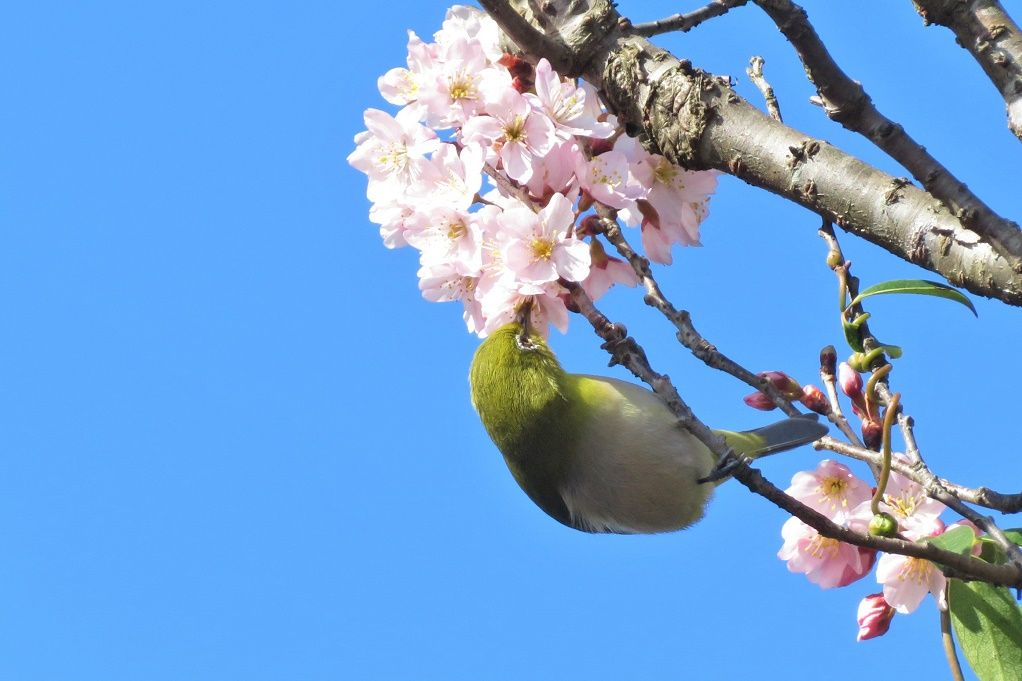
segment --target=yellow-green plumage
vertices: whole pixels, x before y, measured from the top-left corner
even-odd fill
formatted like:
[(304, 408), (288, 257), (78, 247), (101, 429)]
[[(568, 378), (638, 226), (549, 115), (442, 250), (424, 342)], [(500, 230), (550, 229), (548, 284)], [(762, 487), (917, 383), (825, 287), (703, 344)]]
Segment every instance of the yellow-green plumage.
[[(588, 532), (651, 533), (683, 529), (700, 518), (714, 485), (697, 481), (709, 474), (715, 464), (713, 453), (682, 427), (657, 395), (642, 387), (610, 378), (566, 373), (541, 337), (525, 333), (519, 324), (510, 324), (493, 333), (477, 350), (470, 372), (471, 399), (484, 425), (519, 485), (540, 508), (563, 524)], [(796, 446), (820, 437), (827, 429), (811, 420), (795, 419), (794, 427), (780, 426), (747, 433), (723, 433), (733, 448), (747, 454)]]

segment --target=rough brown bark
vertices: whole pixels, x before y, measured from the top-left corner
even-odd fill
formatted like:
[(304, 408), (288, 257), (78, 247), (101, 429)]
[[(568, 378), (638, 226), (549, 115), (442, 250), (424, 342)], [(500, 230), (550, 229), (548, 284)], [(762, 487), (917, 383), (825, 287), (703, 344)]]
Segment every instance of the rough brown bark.
[[(606, 0), (567, 0), (543, 3), (558, 35), (546, 36), (526, 21), (503, 21), (512, 4), (502, 0), (482, 0), (484, 6), (522, 50), (537, 57), (546, 56), (560, 72), (584, 77), (601, 89), (609, 105), (634, 134), (641, 134), (650, 149), (687, 168), (721, 170), (798, 203), (843, 228), (974, 293), (1022, 307), (1022, 276), (978, 234), (964, 227), (941, 202), (903, 178), (894, 178), (830, 145), (771, 119), (736, 94), (726, 80), (711, 76), (626, 30), (629, 26)], [(549, 53), (541, 51), (553, 38), (568, 49)]]

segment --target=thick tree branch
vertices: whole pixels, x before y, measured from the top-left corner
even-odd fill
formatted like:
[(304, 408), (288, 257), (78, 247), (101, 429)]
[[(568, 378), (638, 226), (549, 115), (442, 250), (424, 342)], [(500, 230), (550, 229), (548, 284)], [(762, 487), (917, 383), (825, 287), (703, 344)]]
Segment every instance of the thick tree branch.
[(947, 27), (955, 33), (958, 43), (975, 58), (1005, 100), (1009, 128), (1022, 141), (1022, 32), (997, 0), (912, 0), (917, 10), (927, 24), (937, 24)]
[(648, 135), (651, 147), (675, 163), (693, 169), (714, 168), (728, 172), (752, 184), (799, 203), (850, 232), (864, 238), (909, 261), (942, 275), (951, 283), (1014, 305), (1022, 305), (1022, 276), (975, 233), (965, 228), (940, 202), (901, 179), (894, 178), (829, 145), (772, 120), (738, 96), (727, 83), (679, 61), (640, 38), (622, 38), (592, 62), (586, 75), (602, 89), (617, 115)]
[(898, 124), (883, 115), (876, 107), (862, 86), (847, 76), (835, 62), (809, 21), (805, 10), (789, 0), (754, 0), (756, 4), (768, 14), (795, 49), (805, 68), (809, 80), (816, 86), (818, 94), (827, 115), (847, 129), (861, 134), (905, 167), (928, 192), (945, 204), (964, 226), (983, 236), (1011, 265), (1016, 272), (1022, 272), (1022, 233), (1016, 224), (999, 216), (993, 211)]
[[(557, 33), (576, 57), (567, 61), (580, 69), (564, 73), (583, 76), (601, 90), (612, 109), (633, 133), (644, 133), (649, 148), (690, 169), (718, 169), (792, 200), (844, 228), (979, 295), (995, 298), (1022, 307), (1022, 277), (974, 231), (964, 228), (942, 203), (903, 179), (891, 177), (824, 142), (816, 140), (769, 118), (736, 94), (725, 79), (716, 78), (681, 61), (638, 36), (625, 34), (619, 27), (620, 18), (608, 0), (590, 0), (586, 3), (548, 0), (556, 17)], [(487, 9), (502, 5), (504, 13), (492, 12), (503, 29), (527, 52), (541, 56), (550, 39), (532, 42), (540, 32), (528, 25), (528, 31), (503, 20), (508, 1), (483, 0)], [(567, 14), (569, 6), (586, 9), (582, 15)]]

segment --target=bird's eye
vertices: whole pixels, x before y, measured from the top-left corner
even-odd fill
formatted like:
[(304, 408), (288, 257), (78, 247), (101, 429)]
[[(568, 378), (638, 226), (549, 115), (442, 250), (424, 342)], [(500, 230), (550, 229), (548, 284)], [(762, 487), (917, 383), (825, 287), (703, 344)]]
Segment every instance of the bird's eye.
[(524, 334), (520, 334), (516, 336), (517, 344), (519, 349), (523, 351), (531, 351), (536, 349), (536, 345), (532, 342), (528, 335)]

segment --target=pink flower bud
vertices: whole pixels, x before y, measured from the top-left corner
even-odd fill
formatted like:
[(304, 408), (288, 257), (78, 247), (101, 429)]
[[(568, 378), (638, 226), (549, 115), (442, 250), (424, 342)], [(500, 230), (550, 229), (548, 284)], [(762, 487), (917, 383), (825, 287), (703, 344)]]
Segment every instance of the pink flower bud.
[(883, 429), (882, 424), (867, 417), (863, 420), (861, 430), (864, 444), (870, 449), (879, 450), (882, 443), (883, 433)]
[(769, 411), (775, 409), (776, 405), (774, 403), (768, 396), (761, 392), (755, 392), (744, 397), (743, 400), (747, 405), (758, 410)]
[(859, 629), (857, 636), (857, 642), (881, 636), (888, 631), (895, 612), (894, 608), (890, 606), (884, 598), (882, 592), (866, 596), (860, 603), (857, 614)]
[(856, 371), (846, 362), (841, 362), (838, 368), (838, 372), (839, 384), (843, 392), (849, 397), (854, 399), (860, 395), (862, 390), (863, 384), (861, 375)]
[(760, 372), (757, 376), (767, 379), (781, 393), (790, 400), (800, 400), (803, 394), (802, 387), (793, 379), (783, 372), (779, 371), (769, 371), (765, 372)]
[(825, 394), (818, 388), (812, 385), (807, 385), (803, 387), (803, 393), (800, 399), (801, 403), (809, 409), (819, 414), (826, 415), (830, 413), (831, 408), (828, 400)]

